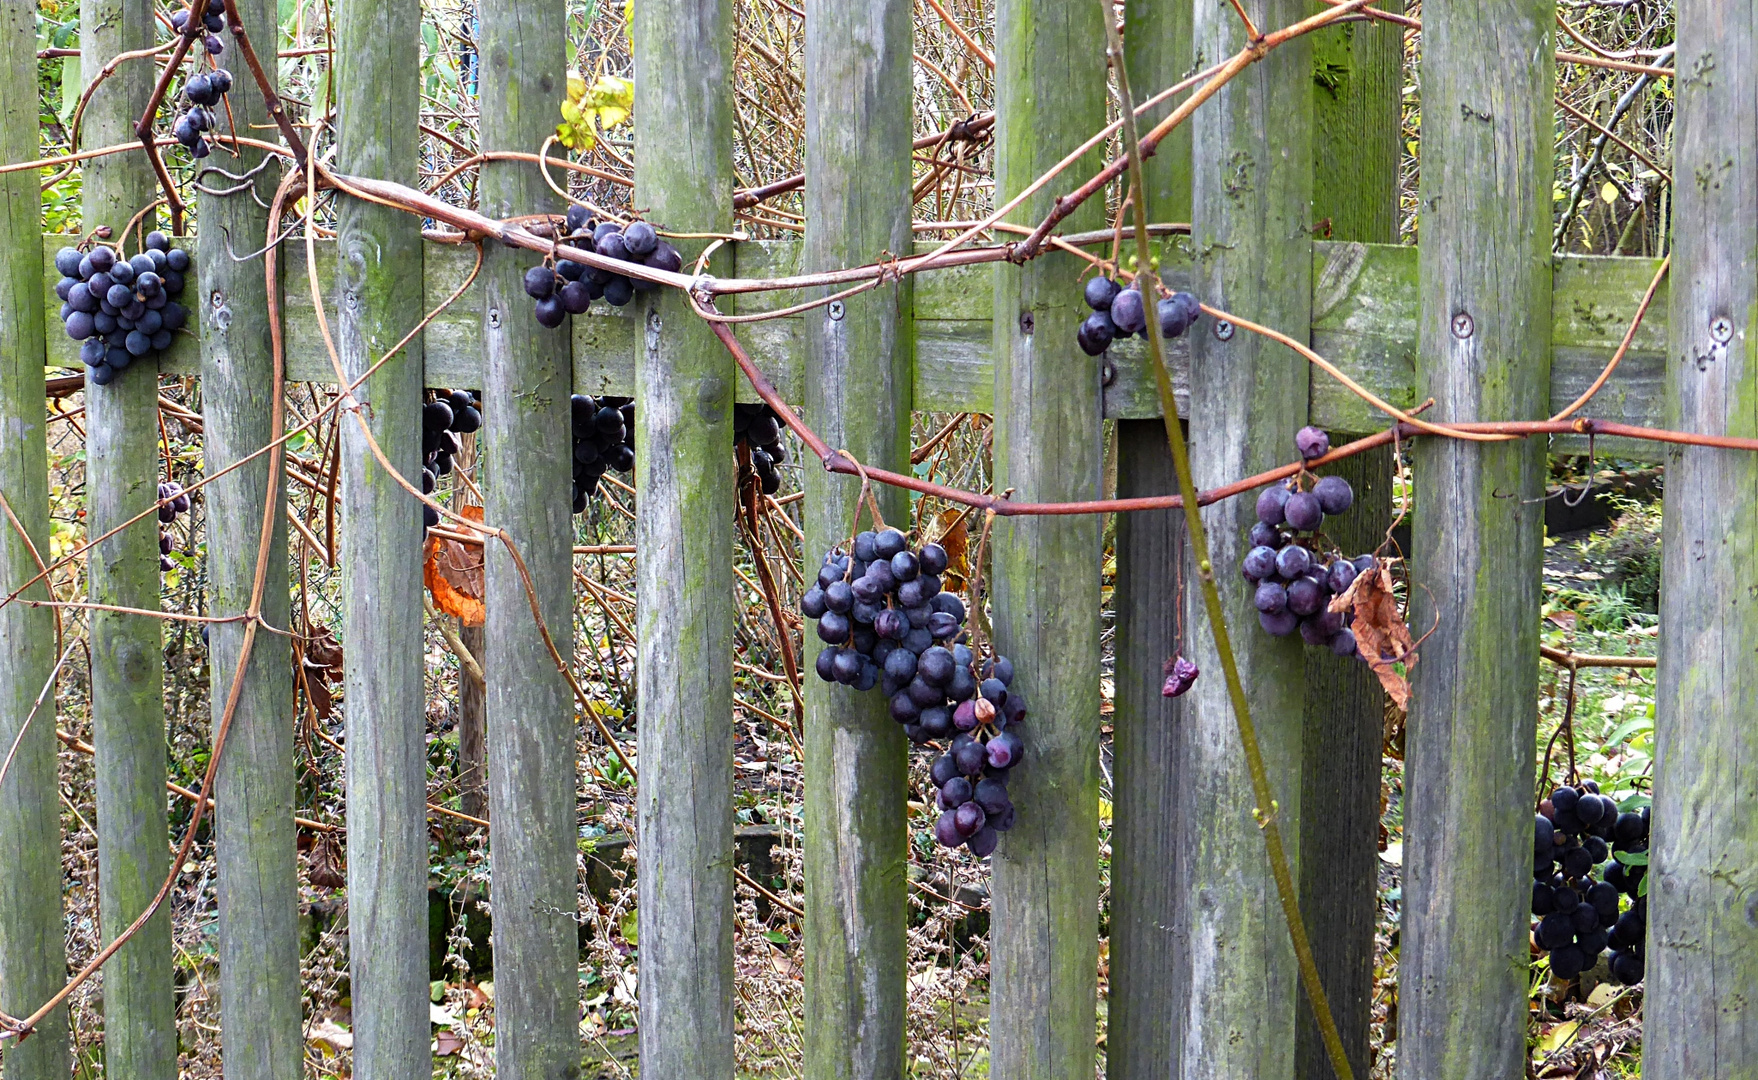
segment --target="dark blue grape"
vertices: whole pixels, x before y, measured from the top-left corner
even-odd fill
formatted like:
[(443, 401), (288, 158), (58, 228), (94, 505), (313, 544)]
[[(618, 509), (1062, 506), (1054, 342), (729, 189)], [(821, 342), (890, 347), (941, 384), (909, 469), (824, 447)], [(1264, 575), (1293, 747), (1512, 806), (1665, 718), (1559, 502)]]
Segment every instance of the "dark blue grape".
[(1088, 306), (1096, 311), (1108, 310), (1121, 289), (1117, 282), (1105, 277), (1096, 277), (1088, 280), (1084, 288), (1084, 299)]
[(1280, 484), (1274, 484), (1261, 491), (1256, 503), (1256, 513), (1260, 523), (1272, 527), (1283, 523), (1285, 519), (1285, 507), (1292, 493), (1285, 487)]

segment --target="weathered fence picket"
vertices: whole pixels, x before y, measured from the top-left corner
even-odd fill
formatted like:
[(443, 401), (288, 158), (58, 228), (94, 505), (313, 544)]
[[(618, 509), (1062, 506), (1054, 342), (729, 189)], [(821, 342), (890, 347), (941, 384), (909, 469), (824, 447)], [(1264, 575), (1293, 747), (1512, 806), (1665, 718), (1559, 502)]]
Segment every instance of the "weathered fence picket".
[[(212, 624), (209, 647), (215, 739), (226, 730), (216, 779), (215, 822), (218, 893), (221, 1020), (228, 1080), (295, 1080), (303, 1074), (303, 1009), (298, 938), (298, 881), (293, 807), (295, 790), (292, 683), (285, 644), (260, 628), (242, 674), (228, 726), (226, 718), (247, 632), (245, 621)], [(276, 395), (264, 258), (277, 258), (277, 252), (234, 261), (266, 244), (276, 177), (266, 171), (251, 180), (256, 197), (201, 195), (197, 256), (201, 281), (199, 297), (187, 292), (200, 319), (204, 467), (212, 474), (269, 444), (275, 416), (284, 408)], [(266, 558), (259, 616), (267, 627), (288, 628), (290, 613), (284, 479), (264, 454), (206, 487), (210, 613), (232, 618), (249, 613), (261, 558)], [(277, 9), (272, 0), (240, 0), (237, 6), (247, 32), (257, 42), (274, 42), (278, 32)], [(271, 123), (261, 95), (243, 92), (230, 103), (239, 129)], [(231, 168), (249, 172), (262, 160), (263, 152), (244, 146)]]
[[(421, 556), (421, 507), (376, 460), (361, 423), (394, 469), (413, 482), (421, 478), (423, 357), (419, 336), (352, 392), (361, 408), (339, 418), (342, 504), (338, 559), (344, 571), (348, 932), (354, 1075), (362, 1080), (410, 1080), (430, 1074), (427, 944), (428, 834), (426, 816), (426, 719)], [(420, 0), (345, 0), (335, 11), (338, 165), (345, 173), (416, 183), (420, 97)], [(423, 310), (420, 221), (391, 208), (339, 195), (334, 320), (337, 353), (348, 380), (358, 379), (415, 326)]]
[[(1758, 1058), (1758, 885), (1758, 814), (1753, 813), (1758, 749), (1758, 457), (1689, 446), (1666, 457), (1654, 792), (1644, 1067), (1651, 1080), (1730, 1080), (1750, 1076)], [(1672, 331), (1667, 371), (1667, 422), (1683, 430), (1749, 437), (1758, 435), (1758, 132), (1754, 63), (1758, 58), (1758, 15), (1750, 5), (1681, 0), (1678, 11), (1678, 107), (1676, 135)]]
[[(1378, 913), (1380, 803), (1385, 694), (1371, 670), (1354, 657), (1340, 658), (1323, 648), (1306, 649), (1306, 679), (1298, 852), (1300, 904), (1319, 973), (1347, 1056), (1358, 1077), (1369, 1075), (1375, 927)], [(1404, 51), (1401, 27), (1366, 21), (1329, 28), (1313, 35), (1313, 231), (1343, 242), (1390, 244), (1398, 239), (1398, 176)], [(1392, 448), (1382, 446), (1323, 470), (1349, 480), (1356, 496), (1350, 513), (1326, 521), (1326, 534), (1349, 556), (1379, 549), (1392, 519)], [(1298, 996), (1295, 1075), (1302, 1080), (1332, 1080), (1334, 1071), (1307, 996)], [(1332, 432), (1334, 443), (1357, 437), (1346, 430)]]
[[(123, 932), (155, 897), (169, 868), (165, 789), (166, 729), (163, 700), (163, 628), (157, 620), (95, 610), (90, 614), (92, 735), (96, 797), (101, 931), (106, 942)], [(114, 1075), (153, 1080), (175, 1080), (177, 1065), (170, 910), (164, 907), (108, 962), (104, 980), (104, 1067)], [(87, 389), (87, 526), (95, 537), (153, 507), (159, 475), (158, 379), (138, 376)], [(159, 215), (147, 212), (136, 231), (125, 237), (122, 229), (158, 197), (153, 171), (142, 154), (93, 160), (82, 178), (83, 219), (88, 229), (107, 224), (126, 253), (139, 253), (144, 231), (154, 229)], [(160, 603), (160, 550), (151, 526), (125, 529), (97, 546), (90, 561), (90, 600), (150, 611)], [(89, 85), (111, 55), (152, 45), (156, 37), (151, 0), (81, 0), (82, 81)], [(129, 142), (152, 89), (153, 69), (133, 63), (95, 90), (83, 118), (82, 141), (87, 148)]]
[[(1220, 666), (1200, 599), (1188, 597), (1185, 612), (1191, 658), (1212, 677), (1198, 680), (1185, 700), (1186, 751), (1180, 814), (1187, 986), (1180, 1053), (1183, 1075), (1272, 1078), (1293, 1075), (1296, 969), (1256, 813), (1275, 814), (1286, 837), (1299, 835), (1304, 649), (1298, 638), (1272, 638), (1259, 631), (1250, 588), (1236, 572), (1255, 516), (1253, 499), (1244, 497), (1203, 511), (1215, 573), (1278, 805), (1257, 808)], [(1256, 321), (1304, 337), (1310, 324), (1312, 264), (1301, 241), (1310, 224), (1312, 89), (1310, 47), (1299, 40), (1245, 71), (1192, 117), (1194, 283), (1197, 294), (1218, 307), (1251, 307)], [(1293, 432), (1307, 419), (1307, 377), (1281, 347), (1205, 318), (1193, 336), (1189, 405), (1192, 467), (1200, 489), (1289, 459)], [(1239, 15), (1226, 0), (1197, 0), (1195, 41), (1202, 56), (1227, 56), (1247, 43)], [(1258, 26), (1282, 26), (1307, 12), (1299, 0), (1261, 0), (1245, 7)]]
[[(1036, 1080), (1089, 1075), (1094, 1067), (1098, 898), (1097, 850), (1099, 673), (1093, 661), (1098, 655), (1101, 541), (1099, 518), (998, 518), (993, 531), (990, 576), (995, 650), (1011, 658), (1030, 713), (1027, 753), (1009, 785), (1021, 813), (992, 856), (991, 1066), (996, 1076)], [(1018, 267), (1002, 264), (993, 270), (994, 438), (994, 487), (1024, 501), (1097, 498), (1101, 474), (1100, 367), (1076, 348), (1076, 330), (1085, 313), (1077, 281), (1082, 265), (1060, 251)], [(1103, 123), (1105, 96), (1104, 17), (1099, 0), (1003, 0), (996, 6), (996, 197), (1009, 199)], [(1049, 211), (1056, 191), (1048, 187), (1023, 202), (1009, 220), (1033, 224)], [(1101, 227), (1100, 207), (1088, 204), (1066, 222), (1073, 229)], [(1089, 152), (1074, 174), (1089, 175), (1099, 157)]]
[[(485, 544), (486, 636), (494, 642), (495, 662), (485, 670), (494, 953), (497, 970), (496, 1074), (503, 1080), (549, 1080), (579, 1066), (575, 703), (533, 616), (526, 580), (503, 544)], [(480, 456), (485, 518), (507, 533), (517, 547), (550, 639), (563, 657), (573, 656), (570, 378), (566, 338), (538, 324), (522, 276), (537, 261), (530, 253), (490, 243), (484, 256), (482, 321), (484, 425)], [(513, 4), (480, 7), (481, 95), (483, 149), (530, 150), (554, 132), (554, 101), (564, 93), (566, 15), (563, 0)], [(500, 217), (565, 209), (530, 162), (491, 162), (483, 167), (479, 198), (484, 212)]]
[[(1444, 1080), (1519, 1075), (1524, 1071), (1528, 944), (1546, 447), (1536, 439), (1493, 444), (1429, 438), (1416, 444), (1413, 481), (1420, 493), (1412, 530), (1410, 624), (1420, 633), (1434, 627), (1415, 666), (1406, 744), (1405, 847), (1400, 962), (1399, 1063), (1404, 1075)], [(1551, 360), (1544, 315), (1550, 308), (1554, 6), (1547, 0), (1494, 0), (1481, 4), (1428, 6), (1421, 71), (1425, 106), (1420, 230), (1421, 292), (1419, 379), (1437, 422), (1544, 417)]]
[[(639, 656), (639, 960), (641, 1068), (644, 1076), (726, 1078), (734, 1074), (732, 696), (734, 489), (732, 413), (738, 372), (724, 348), (674, 289), (632, 306), (640, 333), (635, 373)], [(733, 6), (730, 0), (642, 0), (633, 15), (637, 126), (635, 202), (658, 227), (682, 233), (726, 234), (732, 228), (733, 124), (731, 103)], [(708, 242), (688, 239), (679, 245), (688, 268)], [(723, 274), (731, 262), (723, 252), (708, 269)]]
[[(0, 740), (14, 756), (0, 787), (0, 964), (0, 1009), (13, 1016), (28, 1015), (61, 987), (66, 967), (61, 894), (62, 875), (53, 692), (33, 717), (34, 704), (49, 683), (56, 665), (57, 623), (52, 610), (13, 603), (0, 608)], [(44, 305), (38, 256), (42, 225), (35, 172), (0, 174), (0, 453), (0, 570), (9, 593), (37, 575), (50, 550), (46, 431), (43, 406), (45, 330), (52, 310)], [(36, 4), (30, 0), (0, 0), (0, 161), (27, 161), (38, 153), (37, 67), (34, 59)], [(65, 1009), (52, 1013), (31, 1041), (5, 1049), (5, 1080), (64, 1080), (70, 1073)], [(32, 599), (49, 600), (51, 591), (42, 583), (24, 594)]]
[[(884, 697), (807, 677), (803, 686), (805, 941), (804, 1075), (812, 1080), (899, 1079), (905, 1070), (908, 744)], [(806, 6), (805, 267), (827, 270), (910, 249), (912, 112), (896, 104), (910, 100), (913, 26), (910, 0), (850, 4), (840, 0), (809, 0)], [(907, 278), (805, 315), (804, 414), (824, 439), (875, 466), (901, 472), (909, 470), (914, 283)], [(845, 541), (859, 501), (860, 481), (808, 465), (804, 470), (803, 574), (812, 579), (826, 550)], [(873, 491), (889, 525), (908, 527), (909, 502), (902, 490), (880, 486)], [(808, 631), (799, 661), (808, 673), (821, 643)]]

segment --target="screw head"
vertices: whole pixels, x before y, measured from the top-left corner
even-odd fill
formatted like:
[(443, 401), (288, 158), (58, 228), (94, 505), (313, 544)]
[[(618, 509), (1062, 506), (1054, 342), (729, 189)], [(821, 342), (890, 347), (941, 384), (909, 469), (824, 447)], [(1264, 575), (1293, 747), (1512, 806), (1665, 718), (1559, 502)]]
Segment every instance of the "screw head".
[(1727, 344), (1731, 339), (1733, 330), (1731, 320), (1724, 316), (1717, 316), (1710, 323), (1710, 333), (1713, 340), (1719, 344)]
[(1461, 340), (1470, 338), (1474, 332), (1474, 321), (1468, 313), (1460, 312), (1453, 317), (1451, 324), (1452, 335)]
[(828, 306), (828, 317), (834, 321), (841, 321), (845, 315), (845, 307), (843, 302), (839, 300), (831, 302)]
[(1228, 341), (1235, 335), (1235, 326), (1229, 320), (1216, 320), (1213, 327), (1214, 336), (1221, 341)]
[(490, 328), (498, 329), (501, 325), (501, 314), (498, 308), (490, 308), (487, 314), (487, 318)]
[(1033, 315), (1030, 311), (1023, 311), (1019, 317), (1019, 326), (1022, 333), (1029, 335), (1034, 332), (1035, 324), (1035, 319)]

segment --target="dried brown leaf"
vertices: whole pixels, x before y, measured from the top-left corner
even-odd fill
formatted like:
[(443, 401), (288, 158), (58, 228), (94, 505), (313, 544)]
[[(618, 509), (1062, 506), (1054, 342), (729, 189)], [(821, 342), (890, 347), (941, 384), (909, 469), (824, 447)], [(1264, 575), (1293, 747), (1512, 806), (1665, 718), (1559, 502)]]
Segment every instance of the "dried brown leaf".
[(1399, 674), (1398, 666), (1402, 665), (1406, 674), (1417, 661), (1413, 640), (1396, 604), (1389, 568), (1382, 562), (1376, 572), (1360, 574), (1347, 590), (1330, 602), (1329, 610), (1336, 612), (1353, 611), (1352, 629), (1355, 635), (1360, 656), (1368, 664), (1399, 709), (1408, 709), (1409, 685), (1405, 674)]

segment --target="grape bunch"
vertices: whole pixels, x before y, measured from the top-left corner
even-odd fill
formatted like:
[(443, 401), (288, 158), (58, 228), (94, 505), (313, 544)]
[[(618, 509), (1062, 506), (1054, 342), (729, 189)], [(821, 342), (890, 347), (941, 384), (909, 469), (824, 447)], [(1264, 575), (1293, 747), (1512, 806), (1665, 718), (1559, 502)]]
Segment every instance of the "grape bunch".
[[(1273, 636), (1285, 636), (1298, 630), (1307, 644), (1330, 647), (1339, 656), (1357, 655), (1355, 635), (1349, 626), (1350, 614), (1328, 611), (1329, 600), (1347, 590), (1359, 574), (1374, 569), (1378, 564), (1372, 553), (1350, 559), (1322, 554), (1318, 533), (1326, 515), (1346, 512), (1353, 504), (1353, 490), (1345, 479), (1332, 475), (1315, 480), (1308, 491), (1301, 488), (1305, 473), (1286, 484), (1272, 484), (1260, 493), (1256, 506), (1258, 521), (1249, 532), (1250, 547), (1240, 564), (1243, 577), (1255, 585), (1254, 602), (1262, 629)], [(1327, 433), (1309, 425), (1296, 433), (1296, 445), (1304, 460), (1316, 459), (1330, 450)]]
[[(422, 412), (423, 493), (432, 495), (439, 477), (449, 474), (452, 469), (452, 457), (462, 448), (457, 436), (478, 431), (482, 424), (479, 401), (471, 391), (462, 389), (436, 393), (434, 398), (424, 404)], [(439, 524), (439, 515), (432, 507), (423, 504), (424, 526), (429, 529)]]
[[(1084, 290), (1084, 300), (1093, 311), (1081, 324), (1077, 333), (1078, 346), (1089, 356), (1099, 356), (1114, 342), (1138, 334), (1145, 336), (1147, 323), (1146, 301), (1143, 293), (1135, 287), (1122, 287), (1112, 278), (1098, 277), (1088, 280)], [(1181, 336), (1194, 325), (1201, 312), (1198, 300), (1189, 292), (1175, 292), (1170, 297), (1157, 301), (1156, 312), (1163, 338), (1170, 339)]]
[(63, 302), (59, 313), (68, 337), (81, 343), (80, 358), (87, 367), (89, 380), (96, 385), (106, 385), (138, 358), (159, 354), (171, 346), (173, 332), (185, 325), (189, 311), (172, 299), (182, 293), (191, 261), (187, 252), (172, 247), (164, 233), (155, 230), (147, 235), (143, 252), (124, 260), (115, 248), (99, 245), (86, 254), (73, 247), (62, 247), (55, 256), (55, 266), (62, 276), (56, 286), (56, 294)]
[(161, 526), (158, 533), (161, 572), (167, 572), (175, 568), (169, 557), (174, 548), (172, 536), (166, 527), (174, 523), (178, 515), (189, 512), (191, 504), (190, 497), (176, 482), (163, 482), (158, 485), (158, 498), (161, 503), (158, 509), (158, 519)]
[(180, 8), (172, 13), (170, 20), (173, 31), (193, 39), (201, 38), (207, 54), (216, 56), (224, 52), (224, 43), (218, 35), (225, 27), (225, 0), (206, 0), (205, 6), (198, 4), (196, 10), (202, 13), (196, 18), (190, 20), (187, 8)]
[(599, 480), (608, 469), (626, 473), (632, 470), (635, 462), (634, 406), (633, 399), (607, 396), (596, 398), (575, 393), (571, 400), (571, 414), (573, 457), (573, 513), (578, 514), (585, 512), (588, 498), (596, 492)]
[(778, 466), (787, 461), (787, 453), (782, 438), (783, 425), (779, 417), (767, 403), (748, 404), (735, 402), (733, 420), (735, 445), (744, 444), (749, 448), (751, 467), (760, 484), (763, 494), (772, 495), (779, 491), (781, 480)]
[(197, 160), (209, 156), (210, 148), (202, 133), (217, 129), (218, 119), (212, 109), (217, 108), (232, 86), (232, 75), (224, 68), (217, 68), (210, 72), (193, 76), (185, 83), (184, 94), (191, 105), (174, 120), (173, 133), (178, 142)]
[[(653, 284), (563, 258), (551, 265), (547, 263), (532, 267), (524, 276), (524, 289), (536, 302), (536, 317), (541, 326), (552, 329), (561, 326), (567, 315), (585, 314), (591, 302), (601, 298), (613, 306), (627, 305), (637, 291), (650, 291)], [(609, 222), (597, 223), (583, 207), (573, 206), (567, 211), (565, 243), (609, 258), (674, 272), (682, 268), (681, 254), (668, 242), (661, 239), (650, 224), (636, 220), (624, 228)]]
[[(1565, 981), (1596, 965), (1607, 945), (1612, 947), (1610, 966), (1613, 977), (1625, 985), (1636, 985), (1644, 975), (1643, 950), (1646, 926), (1645, 865), (1630, 865), (1609, 857), (1614, 853), (1647, 853), (1649, 810), (1625, 813), (1590, 780), (1577, 787), (1560, 787), (1541, 803), (1535, 818), (1534, 879), (1532, 892), (1533, 936), (1540, 949), (1549, 952), (1551, 972)], [(1631, 897), (1632, 907), (1620, 912), (1620, 892)], [(1598, 880), (1593, 875), (1603, 862)]]
[(887, 528), (858, 533), (849, 553), (829, 552), (812, 587), (801, 597), (801, 613), (818, 621), (817, 634), (825, 644), (815, 663), (819, 678), (864, 691), (879, 687), (889, 700), (890, 712), (917, 746), (949, 738), (948, 748), (931, 766), (941, 814), (934, 827), (937, 840), (948, 848), (966, 844), (975, 855), (988, 855), (1015, 818), (1005, 787), (1008, 771), (1022, 759), (1025, 747), (1016, 728), (1027, 715), (1023, 695), (1009, 691), (1014, 677), (1012, 662), (1001, 655), (981, 664), (964, 631), (966, 607), (956, 595), (942, 590), (940, 577), (950, 562), (945, 548), (931, 542), (912, 552), (903, 532)]

